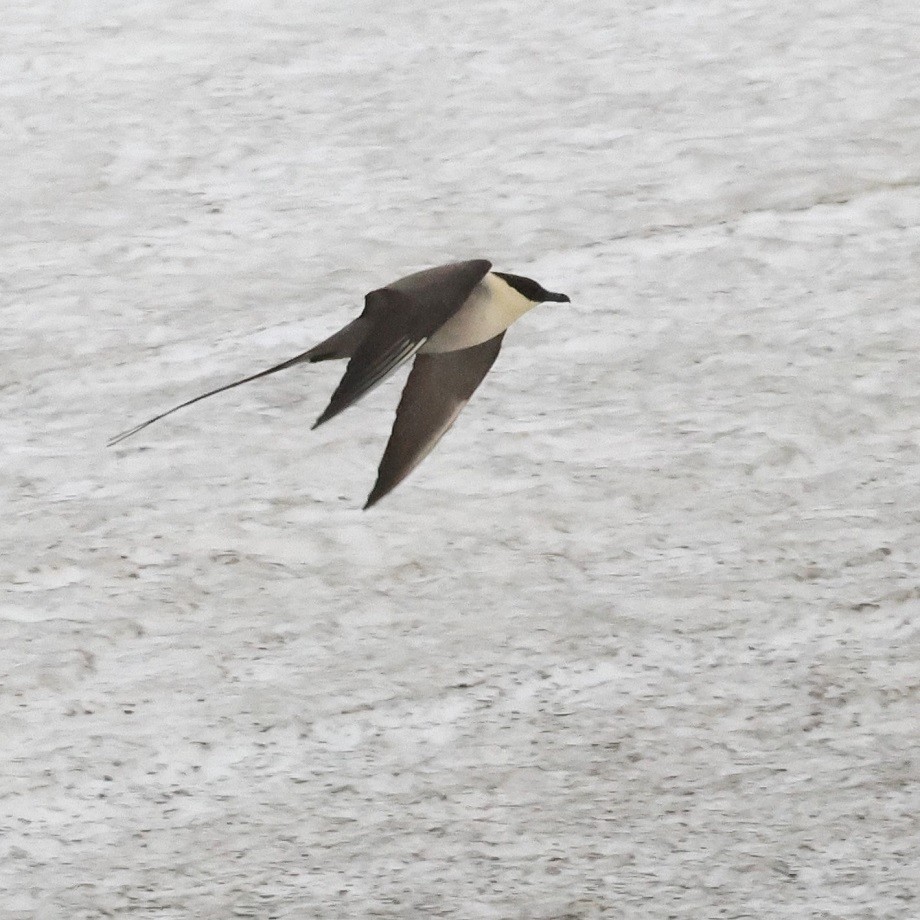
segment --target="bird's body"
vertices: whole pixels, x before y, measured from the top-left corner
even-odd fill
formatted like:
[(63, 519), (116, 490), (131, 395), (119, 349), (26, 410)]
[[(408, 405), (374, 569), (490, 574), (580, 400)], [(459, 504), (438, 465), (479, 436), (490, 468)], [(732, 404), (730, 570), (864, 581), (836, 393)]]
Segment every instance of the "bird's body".
[(536, 304), (525, 297), (499, 276), (489, 271), (475, 287), (461, 308), (434, 333), (420, 350), (421, 354), (452, 351), (480, 344), (503, 332)]
[(377, 481), (364, 508), (370, 507), (398, 484), (418, 465), (452, 424), (497, 357), (505, 330), (529, 309), (543, 301), (569, 302), (566, 295), (550, 293), (529, 278), (491, 271), (491, 262), (471, 259), (411, 274), (366, 295), (363, 313), (327, 339), (302, 354), (263, 371), (197, 396), (111, 439), (112, 445), (180, 408), (239, 385), (304, 362), (349, 359), (346, 371), (327, 407), (313, 427), (323, 424), (361, 398), (414, 356), (415, 361), (398, 406), (396, 420), (379, 469)]

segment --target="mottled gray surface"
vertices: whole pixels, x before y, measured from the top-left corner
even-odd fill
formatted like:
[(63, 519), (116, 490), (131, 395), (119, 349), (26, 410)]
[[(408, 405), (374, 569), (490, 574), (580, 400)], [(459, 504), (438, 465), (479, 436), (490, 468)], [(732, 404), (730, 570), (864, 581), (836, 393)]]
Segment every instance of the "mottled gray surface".
[[(4, 504), (0, 565), (0, 918), (136, 918), (798, 918), (914, 920), (920, 915), (920, 309), (920, 13), (915, 1), (559, 3), (55, 2), (34, 0), (0, 12), (0, 310), (0, 477)], [(478, 255), (572, 295), (573, 305), (544, 305), (513, 328), (493, 374), (432, 458), (375, 511), (361, 514), (399, 391), (393, 383), (316, 433), (308, 430), (336, 382), (338, 367), (300, 368), (194, 407), (108, 452), (106, 438), (181, 399), (305, 349), (357, 310), (365, 290), (422, 266)]]

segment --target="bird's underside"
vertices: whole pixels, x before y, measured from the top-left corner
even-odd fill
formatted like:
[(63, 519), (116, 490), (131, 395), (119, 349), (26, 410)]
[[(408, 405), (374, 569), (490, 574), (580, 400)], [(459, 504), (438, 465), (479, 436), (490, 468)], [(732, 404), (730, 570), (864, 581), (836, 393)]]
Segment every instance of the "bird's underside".
[(325, 423), (355, 403), (414, 357), (414, 362), (399, 403), (393, 428), (379, 467), (377, 479), (364, 507), (371, 507), (401, 482), (428, 454), (453, 423), (491, 367), (500, 350), (504, 332), (466, 348), (418, 354), (430, 337), (458, 312), (492, 266), (487, 260), (474, 260), (422, 271), (367, 294), (363, 313), (332, 336), (302, 354), (263, 371), (195, 397), (111, 439), (112, 446), (171, 413), (213, 395), (301, 363), (348, 359), (346, 370), (329, 403), (313, 427)]

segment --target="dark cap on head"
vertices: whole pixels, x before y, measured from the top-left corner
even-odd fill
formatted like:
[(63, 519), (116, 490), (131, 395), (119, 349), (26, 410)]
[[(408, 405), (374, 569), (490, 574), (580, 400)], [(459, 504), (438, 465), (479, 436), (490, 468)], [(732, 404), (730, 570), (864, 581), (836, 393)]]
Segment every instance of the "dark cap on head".
[(546, 302), (570, 302), (570, 298), (564, 294), (547, 291), (537, 282), (529, 278), (501, 272), (492, 272), (496, 276), (500, 277), (509, 285), (529, 300), (535, 303)]

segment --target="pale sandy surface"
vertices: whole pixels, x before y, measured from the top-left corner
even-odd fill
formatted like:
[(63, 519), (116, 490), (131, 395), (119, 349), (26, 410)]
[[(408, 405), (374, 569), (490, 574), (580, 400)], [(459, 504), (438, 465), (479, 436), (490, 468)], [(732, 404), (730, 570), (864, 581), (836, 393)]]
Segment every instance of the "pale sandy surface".
[[(3, 920), (99, 918), (798, 918), (916, 920), (920, 910), (920, 11), (915, 0), (564, 3), (12, 2), (0, 11), (0, 445), (0, 916)], [(355, 312), (365, 290), (422, 266), (479, 255), (572, 295), (572, 306), (547, 304), (520, 322), (473, 405), (416, 475), (371, 513), (360, 512), (390, 425), (398, 382), (315, 433), (308, 430), (338, 378), (334, 365), (299, 369), (204, 403), (109, 451), (107, 437), (174, 402), (303, 350)]]

